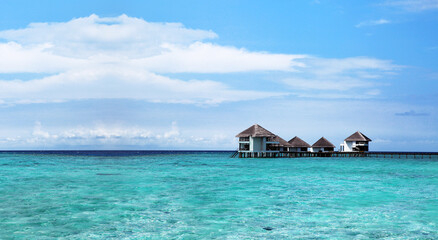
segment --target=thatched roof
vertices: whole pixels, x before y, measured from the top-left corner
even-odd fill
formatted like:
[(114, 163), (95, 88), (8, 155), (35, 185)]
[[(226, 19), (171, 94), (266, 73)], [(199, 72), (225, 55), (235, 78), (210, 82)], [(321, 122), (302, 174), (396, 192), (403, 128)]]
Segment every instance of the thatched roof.
[(238, 137), (275, 137), (276, 135), (269, 131), (257, 124), (254, 124), (254, 125), (243, 131), (237, 135), (235, 136)]
[(334, 149), (335, 145), (334, 145), (326, 139), (323, 137), (321, 137), (318, 141), (313, 144), (312, 147), (333, 147)]
[(358, 131), (356, 132), (344, 140), (347, 141), (372, 141), (372, 140), (360, 132)]
[(274, 139), (274, 141), (278, 141), (279, 142), (279, 146), (284, 147), (292, 147), (291, 144), (290, 144), (285, 140), (278, 136), (276, 136), (272, 139)]
[(298, 148), (307, 147), (307, 148), (312, 147), (309, 144), (300, 138), (296, 136), (293, 138), (288, 142), (291, 146), (292, 147), (300, 147)]

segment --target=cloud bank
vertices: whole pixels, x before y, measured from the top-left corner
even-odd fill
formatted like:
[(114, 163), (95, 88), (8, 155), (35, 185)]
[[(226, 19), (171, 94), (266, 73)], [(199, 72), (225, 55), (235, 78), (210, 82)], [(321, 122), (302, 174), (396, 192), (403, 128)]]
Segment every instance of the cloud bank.
[(352, 57), (354, 58), (334, 59), (310, 58), (306, 60), (306, 68), (283, 79), (282, 82), (294, 90), (295, 95), (303, 97), (334, 98), (369, 98), (380, 94), (379, 87), (386, 84), (378, 80), (385, 76), (390, 75), (400, 67), (391, 63), (391, 61), (375, 59), (366, 57)]
[[(302, 91), (302, 95), (315, 93), (305, 91), (345, 91), (357, 88), (365, 88), (367, 92), (378, 93), (374, 79), (398, 68), (388, 61), (364, 57), (356, 57), (341, 59), (326, 59), (300, 54), (291, 54), (256, 52), (232, 46), (223, 46), (209, 41), (218, 38), (217, 34), (210, 30), (190, 29), (179, 23), (151, 23), (144, 20), (123, 15), (109, 18), (93, 15), (88, 17), (78, 18), (67, 22), (51, 23), (31, 23), (26, 28), (0, 31), (0, 86), (0, 103), (62, 102), (71, 100), (115, 98), (128, 99), (140, 99), (153, 102), (199, 104), (219, 104), (225, 102), (252, 100), (282, 96)], [(266, 73), (264, 72), (282, 73), (285, 77), (281, 83), (291, 88), (280, 91), (269, 91), (253, 88), (250, 81), (245, 89), (238, 89), (219, 80), (210, 80), (207, 76), (235, 73)], [(202, 79), (182, 80), (168, 75), (181, 73), (206, 74)], [(19, 78), (22, 73), (35, 74), (35, 78), (27, 79)], [(2, 74), (16, 77), (11, 80), (2, 78)]]
[(187, 81), (168, 77), (159, 74), (180, 72), (201, 73), (222, 73), (256, 71), (293, 71), (293, 66), (301, 66), (293, 60), (302, 56), (297, 55), (275, 54), (256, 52), (202, 42), (202, 40), (216, 38), (216, 34), (211, 31), (189, 29), (178, 23), (150, 23), (143, 20), (122, 15), (114, 18), (100, 18), (96, 14), (88, 17), (75, 19), (64, 23), (32, 23), (25, 29), (0, 31), (0, 38), (5, 39), (7, 43), (0, 43), (0, 73), (46, 73), (51, 75), (46, 77), (27, 80), (16, 79), (12, 80), (0, 80), (0, 96), (4, 102), (28, 102), (61, 101), (77, 99), (106, 98), (119, 98), (142, 99), (153, 102), (213, 104), (229, 101), (249, 100), (284, 95), (284, 93), (276, 93), (261, 91), (235, 90), (221, 82), (195, 79)]
[(30, 136), (24, 137), (4, 138), (0, 138), (0, 143), (13, 148), (25, 146), (28, 149), (35, 149), (47, 148), (51, 149), (64, 148), (67, 146), (75, 146), (76, 149), (93, 149), (97, 146), (111, 147), (111, 149), (124, 149), (131, 146), (134, 149), (167, 149), (171, 148), (176, 149), (187, 149), (193, 146), (207, 149), (220, 146), (232, 146), (235, 144), (233, 136), (227, 136), (223, 134), (215, 134), (207, 138), (203, 137), (189, 135), (181, 132), (175, 120), (166, 130), (162, 131), (153, 130), (141, 127), (113, 126), (98, 125), (90, 127), (79, 127), (61, 130), (62, 131), (49, 131), (44, 128), (41, 122), (37, 121)]

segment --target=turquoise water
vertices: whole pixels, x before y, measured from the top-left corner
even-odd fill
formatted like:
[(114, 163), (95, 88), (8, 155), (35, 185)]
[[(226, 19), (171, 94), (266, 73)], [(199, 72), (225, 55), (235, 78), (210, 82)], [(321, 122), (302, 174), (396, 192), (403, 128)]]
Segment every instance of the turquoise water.
[(365, 158), (237, 159), (229, 159), (230, 153), (156, 154), (138, 156), (83, 156), (79, 155), (0, 153), (0, 239), (438, 239), (438, 160)]

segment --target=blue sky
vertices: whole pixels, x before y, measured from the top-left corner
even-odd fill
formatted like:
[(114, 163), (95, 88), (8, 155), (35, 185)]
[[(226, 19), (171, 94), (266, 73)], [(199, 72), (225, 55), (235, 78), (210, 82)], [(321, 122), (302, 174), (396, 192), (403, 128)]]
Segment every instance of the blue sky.
[(0, 149), (236, 149), (235, 135), (256, 122), (287, 140), (297, 135), (311, 144), (323, 136), (338, 146), (344, 138), (359, 130), (373, 139), (371, 150), (438, 151), (438, 31), (438, 0), (327, 1), (323, 0), (302, 1), (49, 1), (4, 1), (0, 13)]

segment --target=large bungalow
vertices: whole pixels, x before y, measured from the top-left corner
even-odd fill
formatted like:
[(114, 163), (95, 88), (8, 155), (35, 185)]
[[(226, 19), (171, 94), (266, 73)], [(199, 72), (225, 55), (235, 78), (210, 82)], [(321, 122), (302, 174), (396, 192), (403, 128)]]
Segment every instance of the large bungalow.
[(335, 145), (334, 145), (329, 141), (326, 138), (322, 137), (320, 139), (311, 146), (311, 152), (330, 152), (334, 151)]
[(307, 152), (308, 150), (311, 146), (306, 142), (300, 138), (296, 136), (290, 140), (289, 141), (288, 143), (290, 144), (288, 151), (291, 152)]
[(270, 152), (272, 153), (279, 152), (279, 146), (280, 142), (276, 135), (257, 124), (254, 125), (243, 131), (235, 136), (239, 138), (239, 152), (254, 152), (261, 153)]
[(343, 152), (354, 152), (365, 151), (369, 151), (369, 144), (372, 140), (363, 134), (361, 132), (357, 131), (350, 136), (344, 140), (344, 143), (340, 145), (340, 151)]

